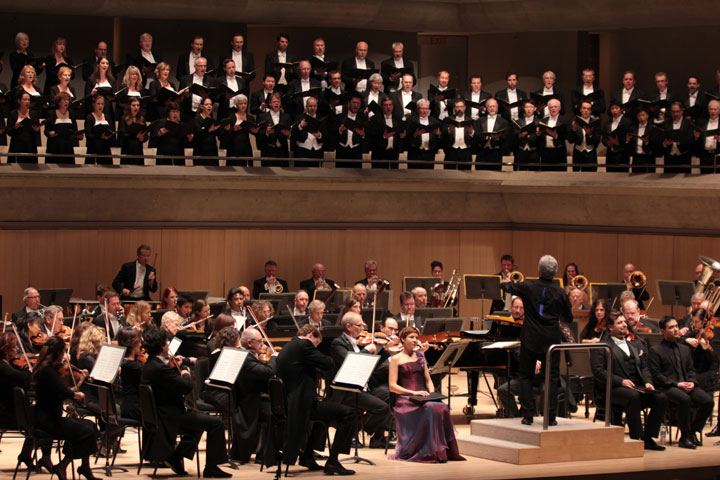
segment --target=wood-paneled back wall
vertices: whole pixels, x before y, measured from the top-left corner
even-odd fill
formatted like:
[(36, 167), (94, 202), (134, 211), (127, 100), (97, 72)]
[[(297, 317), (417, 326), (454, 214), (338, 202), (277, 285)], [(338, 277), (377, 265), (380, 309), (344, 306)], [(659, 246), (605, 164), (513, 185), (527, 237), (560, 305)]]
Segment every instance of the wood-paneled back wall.
[[(447, 278), (455, 267), (463, 273), (489, 274), (499, 271), (499, 257), (506, 253), (513, 253), (520, 271), (535, 277), (538, 258), (545, 253), (554, 255), (562, 266), (574, 260), (591, 282), (620, 281), (624, 263), (631, 262), (648, 275), (650, 295), (656, 294), (656, 279), (692, 280), (698, 254), (720, 259), (720, 238), (648, 235), (573, 233), (539, 231), (461, 230), (227, 230), (219, 229), (197, 230), (160, 229), (134, 230), (100, 230), (7, 230), (0, 232), (0, 288), (4, 311), (14, 311), (22, 305), (22, 290), (29, 285), (41, 288), (73, 287), (75, 296), (92, 299), (96, 283), (110, 284), (122, 263), (134, 259), (137, 245), (147, 243), (158, 253), (159, 284), (190, 290), (209, 290), (211, 296), (222, 296), (230, 286), (250, 285), (253, 279), (262, 277), (264, 260), (273, 259), (279, 263), (279, 276), (287, 280), (294, 291), (300, 281), (309, 277), (311, 266), (318, 261), (325, 264), (328, 277), (345, 286), (362, 278), (364, 261), (371, 258), (378, 261), (380, 275), (392, 282), (395, 293), (399, 293), (403, 276), (429, 276), (429, 263), (436, 259), (444, 263)], [(461, 315), (477, 317), (480, 313), (480, 300), (469, 301), (461, 300)], [(649, 312), (655, 317), (669, 312), (669, 307), (662, 307), (657, 298)]]

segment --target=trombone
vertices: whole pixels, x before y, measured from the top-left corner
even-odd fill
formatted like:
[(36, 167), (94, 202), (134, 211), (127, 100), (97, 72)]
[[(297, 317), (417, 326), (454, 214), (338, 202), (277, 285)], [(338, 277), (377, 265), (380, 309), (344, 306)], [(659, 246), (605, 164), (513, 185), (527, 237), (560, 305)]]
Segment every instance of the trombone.
[(525, 277), (522, 272), (515, 270), (517, 271), (512, 271), (508, 276), (508, 281), (512, 282), (513, 283), (519, 283), (524, 281)]
[(588, 278), (583, 275), (577, 275), (571, 279), (569, 283), (572, 288), (576, 289), (585, 290), (589, 284)]

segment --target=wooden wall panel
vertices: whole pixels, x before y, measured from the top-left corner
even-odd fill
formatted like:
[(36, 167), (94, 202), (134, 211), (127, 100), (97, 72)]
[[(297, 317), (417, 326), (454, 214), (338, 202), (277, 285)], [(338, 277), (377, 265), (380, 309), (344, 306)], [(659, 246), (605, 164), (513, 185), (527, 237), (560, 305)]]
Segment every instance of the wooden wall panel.
[[(72, 287), (76, 296), (92, 299), (96, 283), (110, 284), (122, 263), (134, 259), (136, 246), (147, 242), (158, 253), (158, 277), (162, 287), (171, 285), (181, 289), (208, 289), (211, 295), (224, 297), (230, 286), (251, 285), (253, 280), (262, 276), (264, 261), (274, 258), (279, 264), (280, 276), (289, 282), (291, 290), (296, 290), (300, 281), (309, 277), (312, 265), (318, 261), (325, 264), (328, 276), (344, 287), (362, 278), (364, 261), (371, 258), (379, 262), (379, 274), (393, 284), (395, 310), (403, 276), (429, 276), (429, 262), (436, 259), (444, 262), (446, 279), (455, 267), (463, 274), (495, 274), (499, 269), (499, 257), (506, 253), (514, 253), (519, 268), (528, 276), (535, 276), (538, 257), (547, 252), (556, 256), (561, 267), (574, 260), (592, 282), (619, 281), (624, 263), (631, 261), (649, 276), (649, 293), (655, 295), (655, 279), (692, 280), (698, 254), (720, 259), (720, 238), (700, 237), (494, 230), (360, 230), (178, 229), (88, 230), (10, 230), (0, 232), (0, 292), (3, 296), (5, 312), (21, 307), (21, 292), (28, 285), (43, 287)], [(482, 302), (462, 298), (460, 314), (464, 316), (480, 316)], [(656, 300), (650, 312), (655, 317), (670, 311)], [(490, 308), (486, 300), (485, 313)]]

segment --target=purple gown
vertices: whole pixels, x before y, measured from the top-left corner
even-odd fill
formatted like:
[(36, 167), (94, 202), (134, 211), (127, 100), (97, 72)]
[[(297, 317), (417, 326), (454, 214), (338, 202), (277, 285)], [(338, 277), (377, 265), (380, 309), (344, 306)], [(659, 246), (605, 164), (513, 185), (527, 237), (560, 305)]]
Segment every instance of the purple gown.
[[(390, 459), (430, 463), (446, 462), (450, 460), (464, 460), (459, 454), (453, 425), (447, 405), (441, 402), (426, 402), (421, 405), (414, 403), (405, 395), (397, 395), (394, 410), (396, 420), (397, 442), (394, 455), (390, 455)], [(424, 370), (426, 361), (423, 352), (417, 352), (417, 361), (404, 363), (398, 367), (398, 384), (404, 388), (411, 390), (426, 390)]]

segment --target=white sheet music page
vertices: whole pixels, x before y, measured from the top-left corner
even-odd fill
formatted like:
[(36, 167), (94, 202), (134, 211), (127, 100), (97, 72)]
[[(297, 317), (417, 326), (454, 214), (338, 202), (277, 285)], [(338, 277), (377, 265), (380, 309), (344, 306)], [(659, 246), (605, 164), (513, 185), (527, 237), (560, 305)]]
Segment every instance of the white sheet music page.
[(182, 340), (177, 337), (173, 337), (173, 338), (170, 342), (169, 347), (169, 351), (172, 355), (176, 355), (177, 352), (179, 348), (182, 343)]
[(89, 377), (95, 380), (110, 384), (113, 382), (123, 359), (126, 348), (116, 345), (104, 344), (101, 348), (96, 361)]
[(486, 349), (501, 349), (512, 348), (520, 346), (521, 341), (520, 343), (519, 339), (514, 341), (500, 341), (485, 345), (481, 348)]
[(228, 347), (224, 347), (221, 352), (219, 357), (208, 379), (212, 381), (220, 382), (228, 384), (234, 384), (249, 353), (248, 351), (236, 348)]
[(357, 386), (359, 388), (364, 388), (381, 357), (376, 355), (350, 352), (345, 358), (332, 383)]

